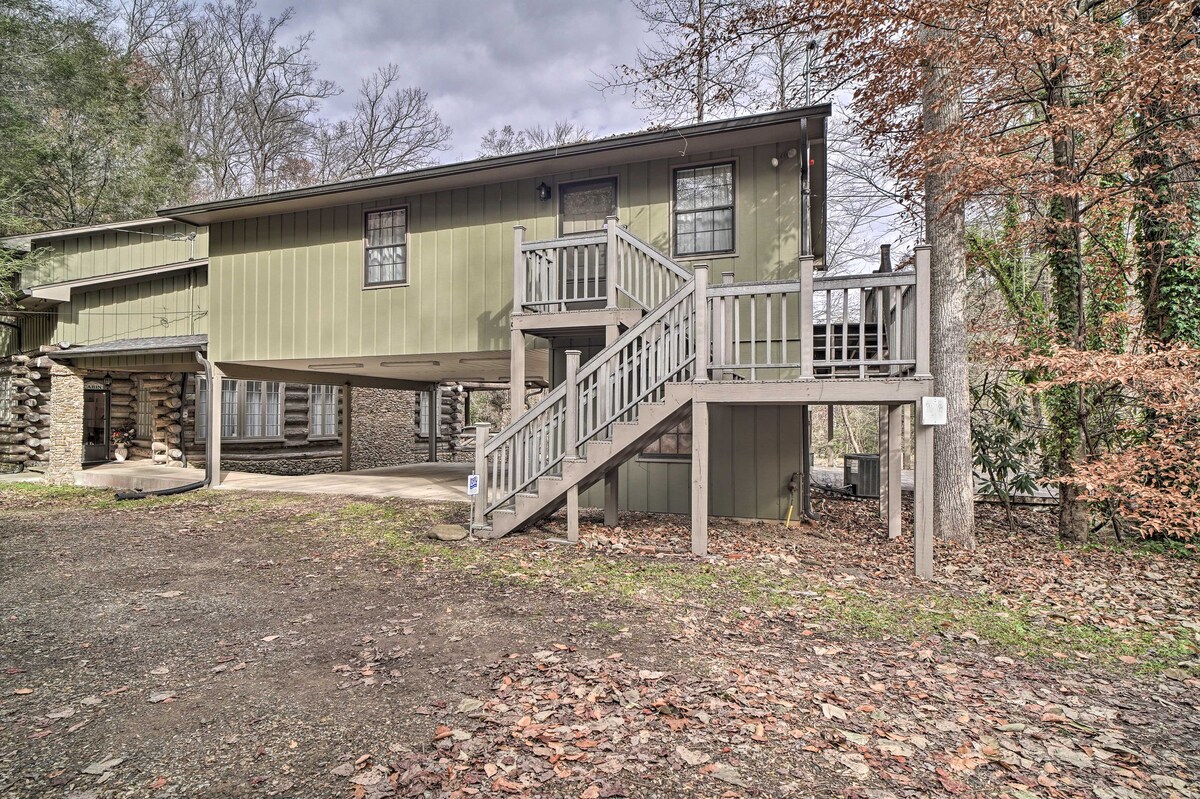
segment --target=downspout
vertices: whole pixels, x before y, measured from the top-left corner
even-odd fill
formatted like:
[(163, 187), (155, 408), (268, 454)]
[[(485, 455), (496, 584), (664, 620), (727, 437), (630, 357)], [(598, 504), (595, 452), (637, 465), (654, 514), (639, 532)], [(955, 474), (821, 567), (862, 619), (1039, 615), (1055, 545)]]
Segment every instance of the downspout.
[[(211, 446), (206, 446), (205, 459), (205, 471), (203, 479), (189, 484), (153, 491), (137, 491), (118, 492), (115, 497), (118, 501), (125, 500), (135, 500), (153, 496), (167, 496), (185, 493), (208, 486), (211, 482), (212, 470), (213, 466), (211, 456), (213, 451)], [(196, 359), (203, 367), (206, 379), (206, 386), (212, 386), (212, 364), (199, 350), (195, 354)], [(213, 431), (209, 431), (209, 436), (214, 435)], [(219, 435), (219, 430), (214, 434)]]

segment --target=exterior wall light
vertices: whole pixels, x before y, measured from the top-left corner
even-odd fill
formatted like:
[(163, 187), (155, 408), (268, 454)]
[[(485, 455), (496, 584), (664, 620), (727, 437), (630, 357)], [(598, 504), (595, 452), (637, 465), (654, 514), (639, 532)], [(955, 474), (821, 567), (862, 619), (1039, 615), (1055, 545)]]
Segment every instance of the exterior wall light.
[(539, 201), (548, 201), (551, 197), (551, 188), (545, 182), (541, 182), (536, 188)]

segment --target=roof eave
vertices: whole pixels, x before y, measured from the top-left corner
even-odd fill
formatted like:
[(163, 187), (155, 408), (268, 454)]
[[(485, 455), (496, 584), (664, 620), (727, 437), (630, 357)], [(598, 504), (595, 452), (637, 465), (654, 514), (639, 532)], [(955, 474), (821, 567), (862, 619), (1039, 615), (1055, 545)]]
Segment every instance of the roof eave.
[(319, 207), (355, 201), (354, 195), (375, 193), (378, 197), (380, 189), (390, 189), (392, 194), (405, 193), (405, 188), (446, 178), (465, 178), (483, 173), (496, 173), (583, 157), (610, 154), (641, 148), (650, 150), (656, 145), (785, 125), (807, 119), (824, 119), (832, 114), (831, 104), (826, 103), (784, 111), (630, 134), (553, 148), (437, 166), (407, 172), (308, 187), (240, 198), (163, 209), (159, 212), (165, 217), (199, 225), (276, 212), (272, 208)]

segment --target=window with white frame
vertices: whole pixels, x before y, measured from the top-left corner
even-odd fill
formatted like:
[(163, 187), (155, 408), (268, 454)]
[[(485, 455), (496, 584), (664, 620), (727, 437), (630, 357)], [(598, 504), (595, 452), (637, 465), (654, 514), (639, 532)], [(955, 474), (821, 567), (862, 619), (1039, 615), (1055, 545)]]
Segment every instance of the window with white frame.
[(407, 256), (408, 208), (397, 208), (380, 211), (369, 211), (365, 213), (365, 235), (364, 248), (365, 270), (365, 285), (372, 286), (408, 283)]
[(427, 392), (422, 392), (417, 396), (419, 397), (418, 424), (418, 435), (422, 437), (428, 437), (430, 428), (430, 394)]
[(135, 410), (135, 437), (141, 440), (148, 441), (153, 439), (154, 429), (154, 404), (150, 397), (150, 389), (143, 384), (138, 387)]
[[(221, 410), (221, 437), (225, 440), (256, 439), (275, 439), (283, 437), (283, 418), (284, 384), (276, 381), (240, 380), (223, 380), (222, 385)], [(196, 439), (202, 441), (207, 434), (208, 418), (208, 393), (206, 379), (198, 378), (196, 383), (197, 399)]]
[(674, 173), (674, 200), (673, 239), (674, 251), (677, 256), (687, 256), (729, 252), (734, 251), (734, 164), (724, 163), (676, 169)]
[(13, 397), (12, 392), (11, 378), (8, 374), (0, 377), (0, 425), (7, 425), (12, 423), (14, 417), (14, 413), (12, 407), (12, 401)]
[(309, 406), (310, 424), (310, 437), (335, 437), (338, 433), (338, 407), (340, 395), (339, 386), (313, 385), (310, 389), (310, 402)]

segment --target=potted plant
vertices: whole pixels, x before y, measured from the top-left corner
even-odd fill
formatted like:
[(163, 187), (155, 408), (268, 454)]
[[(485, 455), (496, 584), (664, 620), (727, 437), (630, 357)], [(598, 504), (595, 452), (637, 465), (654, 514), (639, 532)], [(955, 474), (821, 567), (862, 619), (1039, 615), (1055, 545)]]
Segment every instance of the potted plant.
[(133, 440), (134, 432), (132, 427), (127, 429), (114, 429), (111, 435), (116, 461), (123, 462), (127, 459), (128, 455), (127, 445)]

